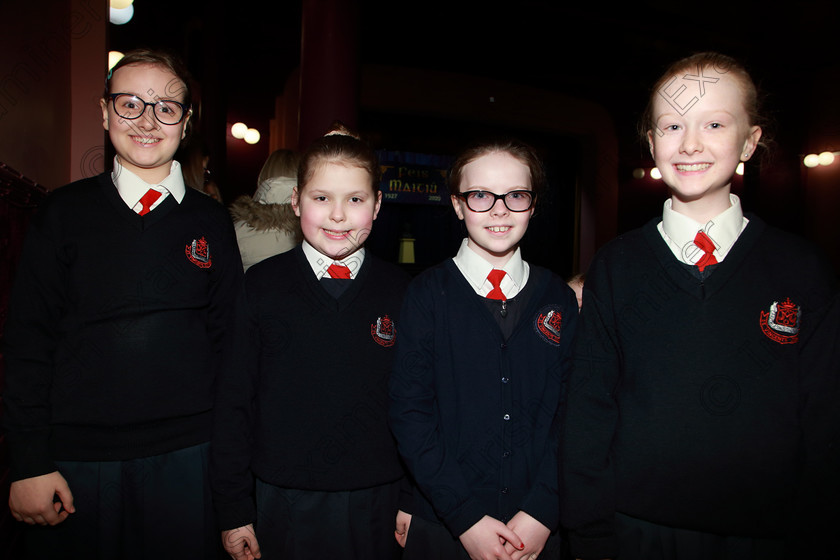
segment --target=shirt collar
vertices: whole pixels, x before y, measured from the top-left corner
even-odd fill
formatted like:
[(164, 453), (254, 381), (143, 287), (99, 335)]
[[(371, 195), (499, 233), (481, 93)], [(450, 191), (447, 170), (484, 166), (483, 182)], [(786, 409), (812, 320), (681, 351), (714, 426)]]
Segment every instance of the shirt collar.
[(134, 208), (150, 187), (165, 194), (171, 194), (180, 205), (185, 195), (186, 188), (184, 183), (180, 165), (176, 160), (172, 160), (169, 174), (160, 184), (151, 184), (147, 183), (134, 173), (122, 165), (119, 160), (119, 156), (115, 156), (113, 170), (111, 176), (120, 196), (130, 208)]
[(748, 219), (744, 217), (739, 197), (730, 193), (730, 207), (710, 220), (705, 224), (701, 224), (686, 216), (672, 209), (672, 202), (670, 198), (663, 205), (663, 218), (658, 227), (660, 233), (680, 262), (692, 264), (702, 256), (702, 251), (698, 254), (694, 239), (698, 231), (704, 231), (715, 244), (714, 255), (719, 263), (724, 259), (748, 223)]
[(341, 264), (350, 268), (351, 279), (355, 279), (364, 261), (366, 248), (362, 247), (344, 259), (335, 261), (319, 252), (310, 244), (304, 239), (301, 245), (305, 256), (313, 271), (318, 280), (327, 275), (327, 269), (332, 264)]
[[(457, 254), (453, 259), (456, 265), (478, 295), (485, 297), (493, 288), (491, 283), (487, 280), (487, 276), (494, 267), (468, 246), (468, 239), (464, 238)], [(508, 299), (515, 297), (526, 283), (529, 276), (529, 265), (521, 258), (521, 251), (518, 246), (516, 251), (502, 268), (506, 273), (499, 287)]]

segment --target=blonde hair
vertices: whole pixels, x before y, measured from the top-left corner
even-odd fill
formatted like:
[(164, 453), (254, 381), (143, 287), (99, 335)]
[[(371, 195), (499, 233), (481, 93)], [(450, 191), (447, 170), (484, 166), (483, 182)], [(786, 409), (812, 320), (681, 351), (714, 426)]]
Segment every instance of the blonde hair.
[(286, 177), (295, 178), (300, 159), (298, 155), (291, 150), (285, 149), (278, 149), (270, 154), (262, 167), (258, 177), (258, 185), (262, 184), (266, 180), (278, 177)]
[(761, 127), (763, 132), (759, 145), (763, 147), (767, 146), (770, 140), (767, 131), (769, 122), (763, 116), (760, 100), (756, 86), (746, 68), (735, 59), (727, 55), (715, 52), (700, 52), (679, 60), (671, 64), (655, 83), (650, 93), (647, 105), (640, 119), (638, 129), (643, 145), (647, 145), (648, 139), (648, 134), (656, 129), (653, 107), (655, 99), (661, 94), (660, 90), (667, 85), (674, 76), (713, 68), (719, 74), (725, 74), (729, 73), (736, 79), (742, 94), (743, 106), (747, 114), (750, 126), (757, 125)]

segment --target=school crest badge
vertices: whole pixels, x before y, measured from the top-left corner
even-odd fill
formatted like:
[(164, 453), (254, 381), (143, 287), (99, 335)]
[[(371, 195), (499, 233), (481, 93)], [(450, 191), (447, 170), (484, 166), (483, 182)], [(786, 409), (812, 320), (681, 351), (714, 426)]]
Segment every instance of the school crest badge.
[(396, 329), (393, 321), (386, 315), (383, 317), (378, 317), (375, 324), (371, 324), (371, 336), (376, 343), (384, 347), (389, 347), (394, 345), (396, 337)]
[(212, 265), (209, 244), (204, 236), (196, 241), (195, 239), (185, 247), (185, 253), (190, 262), (201, 268), (210, 268)]
[(548, 343), (555, 346), (559, 346), (561, 335), (562, 316), (559, 306), (553, 305), (548, 305), (538, 312), (534, 323), (534, 327), (537, 333)]
[(798, 336), (800, 328), (801, 312), (800, 308), (788, 298), (781, 303), (774, 301), (770, 307), (769, 312), (762, 311), (760, 314), (760, 325), (763, 333), (772, 340), (780, 344), (792, 344), (798, 342)]

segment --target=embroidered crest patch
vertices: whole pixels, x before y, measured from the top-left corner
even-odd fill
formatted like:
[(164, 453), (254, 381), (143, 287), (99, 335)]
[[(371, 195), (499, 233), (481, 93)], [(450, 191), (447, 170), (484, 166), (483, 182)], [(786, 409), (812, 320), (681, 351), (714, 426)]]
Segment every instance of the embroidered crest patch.
[(798, 334), (800, 329), (801, 309), (788, 298), (782, 303), (774, 301), (770, 307), (769, 312), (760, 312), (760, 325), (763, 333), (772, 340), (780, 344), (792, 344), (798, 342)]
[(548, 305), (540, 310), (537, 315), (534, 323), (534, 327), (537, 333), (547, 342), (555, 346), (560, 346), (562, 317), (559, 306), (555, 305)]
[(209, 244), (203, 236), (198, 240), (194, 240), (185, 247), (185, 253), (187, 257), (192, 263), (201, 268), (210, 268), (212, 263), (211, 258)]
[(394, 345), (396, 337), (396, 329), (392, 320), (386, 315), (383, 317), (378, 317), (375, 324), (371, 324), (371, 335), (376, 343), (387, 348)]

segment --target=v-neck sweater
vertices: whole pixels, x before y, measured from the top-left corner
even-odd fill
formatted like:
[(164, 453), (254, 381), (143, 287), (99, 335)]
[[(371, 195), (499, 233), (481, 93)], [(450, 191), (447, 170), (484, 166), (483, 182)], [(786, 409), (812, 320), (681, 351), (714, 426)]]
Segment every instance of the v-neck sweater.
[(282, 488), (319, 491), (344, 491), (374, 487), (399, 480), (404, 474), (387, 422), (387, 383), (394, 356), (394, 343), (401, 337), (400, 307), (409, 276), (403, 270), (368, 253), (356, 277), (338, 298), (333, 297), (316, 277), (300, 246), (249, 267), (235, 309), (234, 346), (220, 383), (215, 414), (211, 475), (216, 506), (222, 530), (241, 526), (254, 521), (253, 477)]
[(25, 241), (6, 326), (4, 351), (7, 365), (4, 424), (8, 432), (14, 478), (26, 478), (55, 470), (54, 460), (105, 461), (151, 456), (209, 441), (214, 379), (230, 309), (242, 274), (232, 223), (223, 206), (189, 188), (180, 204), (171, 197), (143, 217), (125, 205), (107, 172), (63, 187), (51, 193), (35, 217)]
[[(788, 533), (801, 472), (812, 458), (824, 455), (827, 448), (819, 418), (827, 417), (821, 393), (832, 384), (824, 358), (835, 351), (828, 342), (827, 311), (836, 291), (834, 273), (814, 248), (800, 239), (769, 226), (752, 214), (749, 223), (725, 260), (701, 279), (676, 259), (656, 229), (658, 219), (611, 242), (596, 255), (587, 277), (566, 416), (561, 465), (564, 525), (570, 529), (573, 556), (581, 558), (613, 557), (618, 553), (612, 524), (615, 512), (662, 525), (718, 534), (762, 538), (782, 538)], [(770, 313), (787, 308), (786, 326), (774, 323)]]

